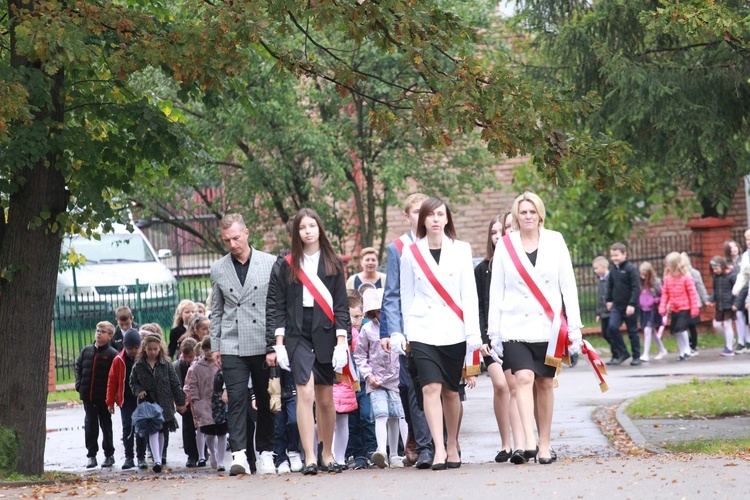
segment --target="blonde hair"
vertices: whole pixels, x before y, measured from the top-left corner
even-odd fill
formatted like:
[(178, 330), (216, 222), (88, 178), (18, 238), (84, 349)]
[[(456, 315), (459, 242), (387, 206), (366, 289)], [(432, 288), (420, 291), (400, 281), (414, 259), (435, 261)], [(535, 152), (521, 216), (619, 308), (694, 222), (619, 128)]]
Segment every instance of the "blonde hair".
[(404, 212), (408, 214), (413, 206), (424, 201), (429, 198), (427, 195), (420, 193), (414, 193), (407, 197), (404, 203)]
[(145, 324), (140, 326), (140, 331), (145, 331), (161, 336), (163, 335), (163, 330), (159, 324), (155, 323), (147, 323)]
[(194, 302), (188, 299), (184, 299), (178, 303), (173, 320), (173, 324), (172, 327), (174, 328), (178, 326), (184, 325), (182, 318), (182, 314), (185, 308), (189, 305), (195, 306)]
[(607, 266), (609, 266), (609, 262), (607, 258), (603, 256), (599, 255), (600, 256), (595, 257), (592, 262), (592, 265), (596, 265), (603, 264)]
[(111, 323), (107, 321), (102, 321), (98, 323), (97, 322), (96, 329), (106, 331), (110, 335), (114, 335), (115, 329), (114, 325)]
[(665, 258), (665, 266), (664, 275), (671, 275), (677, 277), (682, 275), (689, 276), (689, 268), (679, 252), (670, 252)]
[(512, 205), (511, 210), (513, 217), (512, 227), (516, 230), (520, 229), (518, 220), (519, 218), (519, 209), (520, 203), (526, 201), (532, 203), (536, 209), (540, 219), (539, 224), (540, 228), (544, 227), (544, 222), (546, 218), (546, 211), (545, 206), (541, 198), (533, 192), (526, 191), (515, 199)]
[(142, 339), (141, 349), (139, 353), (140, 359), (147, 359), (146, 346), (150, 343), (158, 343), (160, 348), (161, 358), (167, 360), (169, 359), (167, 347), (162, 337), (158, 335), (148, 335)]
[(363, 258), (365, 255), (370, 254), (375, 254), (377, 257), (377, 251), (372, 247), (366, 247), (361, 249), (360, 254), (360, 258)]
[(235, 223), (239, 225), (242, 229), (246, 229), (246, 225), (244, 219), (242, 215), (238, 213), (228, 213), (223, 216), (219, 224), (221, 229), (228, 229)]

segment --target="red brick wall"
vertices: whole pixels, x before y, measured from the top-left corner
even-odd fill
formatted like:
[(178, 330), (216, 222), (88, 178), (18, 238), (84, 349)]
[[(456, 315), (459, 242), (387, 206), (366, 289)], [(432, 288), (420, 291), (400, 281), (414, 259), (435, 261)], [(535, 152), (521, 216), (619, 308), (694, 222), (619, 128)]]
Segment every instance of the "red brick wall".
[[(682, 219), (677, 217), (665, 217), (664, 219), (638, 228), (638, 230), (633, 232), (633, 237), (649, 237), (682, 235), (690, 234), (690, 230)], [(734, 221), (734, 225), (730, 228), (731, 231), (738, 230), (743, 230), (749, 228), (747, 217), (744, 181), (741, 178), (738, 182), (738, 188), (732, 201), (732, 205), (727, 214), (726, 218)], [(681, 190), (680, 194), (685, 198), (693, 196), (692, 192), (688, 190)], [(700, 219), (699, 214), (694, 214), (689, 217), (688, 222)], [(743, 242), (739, 241), (741, 248), (743, 247)]]
[[(451, 204), (451, 200), (446, 200), (449, 204), (454, 218), (454, 222), (459, 239), (467, 241), (471, 244), (474, 256), (485, 256), (487, 231), (489, 222), (495, 215), (509, 211), (513, 201), (518, 194), (512, 187), (512, 169), (528, 160), (526, 157), (519, 157), (501, 163), (494, 167), (499, 183), (504, 188), (497, 190), (486, 190), (475, 196), (474, 200), (468, 204), (458, 205)], [(388, 235), (386, 241), (389, 243), (407, 231), (410, 227), (403, 215), (403, 205), (390, 207), (388, 215)], [(432, 193), (424, 193), (428, 196)]]

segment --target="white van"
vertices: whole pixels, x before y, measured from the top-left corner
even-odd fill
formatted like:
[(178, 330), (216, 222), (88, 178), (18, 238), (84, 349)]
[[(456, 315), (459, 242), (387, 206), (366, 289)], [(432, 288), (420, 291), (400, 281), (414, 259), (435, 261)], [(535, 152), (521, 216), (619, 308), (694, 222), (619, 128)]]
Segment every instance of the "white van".
[[(133, 308), (145, 303), (159, 303), (170, 302), (176, 294), (176, 280), (169, 268), (162, 264), (152, 246), (141, 230), (135, 227), (131, 234), (123, 224), (114, 224), (114, 232), (102, 234), (100, 240), (90, 239), (76, 235), (66, 237), (63, 242), (63, 254), (69, 253), (72, 248), (76, 253), (85, 257), (85, 263), (76, 268), (70, 268), (58, 274), (56, 294), (62, 305), (75, 304), (84, 310), (113, 310), (122, 305)], [(169, 251), (161, 251), (166, 255)]]

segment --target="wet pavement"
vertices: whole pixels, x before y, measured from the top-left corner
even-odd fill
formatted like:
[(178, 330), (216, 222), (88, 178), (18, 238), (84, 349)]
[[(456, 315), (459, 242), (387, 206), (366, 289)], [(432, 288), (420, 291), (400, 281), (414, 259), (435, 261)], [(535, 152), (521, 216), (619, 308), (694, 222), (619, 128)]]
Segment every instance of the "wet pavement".
[[(700, 356), (680, 363), (675, 355), (635, 367), (627, 365), (610, 367), (607, 379), (610, 390), (604, 393), (600, 392), (591, 368), (581, 361), (576, 368), (564, 369), (555, 392), (555, 407), (552, 430), (552, 443), (560, 458), (597, 457), (601, 458), (618, 456), (618, 452), (601, 432), (593, 417), (597, 408), (623, 402), (642, 394), (665, 387), (670, 384), (688, 382), (694, 378), (706, 378), (750, 375), (750, 355), (738, 355), (732, 358), (718, 357), (718, 350), (703, 350)], [(86, 476), (104, 476), (121, 473), (119, 468), (124, 458), (119, 438), (121, 426), (118, 409), (114, 416), (116, 466), (111, 470), (85, 470), (86, 456), (83, 435), (83, 407), (75, 406), (47, 410), (47, 443), (45, 457), (45, 469), (80, 473)], [(660, 443), (677, 440), (688, 440), (715, 437), (750, 437), (748, 419), (631, 421), (622, 411), (618, 411), (618, 420), (637, 444), (657, 449)], [(463, 459), (467, 463), (491, 462), (501, 445), (492, 408), (492, 392), (490, 379), (484, 375), (479, 377), (477, 387), (467, 391), (467, 400), (464, 404), (464, 416), (460, 437)], [(182, 448), (180, 431), (170, 434), (167, 468), (174, 474), (212, 475), (217, 473), (209, 468), (185, 469), (185, 457)], [(134, 471), (124, 474), (152, 474)], [(98, 459), (100, 463), (104, 458), (100, 451)]]

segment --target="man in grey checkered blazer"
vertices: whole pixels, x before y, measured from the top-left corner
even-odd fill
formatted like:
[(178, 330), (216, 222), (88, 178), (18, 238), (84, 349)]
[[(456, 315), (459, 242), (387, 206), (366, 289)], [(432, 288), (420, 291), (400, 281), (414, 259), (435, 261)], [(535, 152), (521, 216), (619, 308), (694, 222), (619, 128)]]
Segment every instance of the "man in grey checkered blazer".
[(255, 444), (260, 456), (257, 466), (258, 474), (276, 474), (273, 457), (275, 418), (270, 409), (268, 392), (269, 372), (266, 361), (265, 316), (267, 291), (272, 267), (276, 260), (274, 256), (250, 247), (248, 240), (249, 233), (241, 214), (227, 214), (220, 221), (221, 236), (230, 253), (212, 264), (211, 269), (212, 299), (211, 304), (211, 341), (214, 357), (222, 369), (228, 396), (228, 417), (229, 439), (233, 457), (230, 471), (231, 475), (251, 473), (246, 457), (247, 441), (247, 418), (249, 406), (248, 383), (251, 378), (257, 404), (258, 414)]

